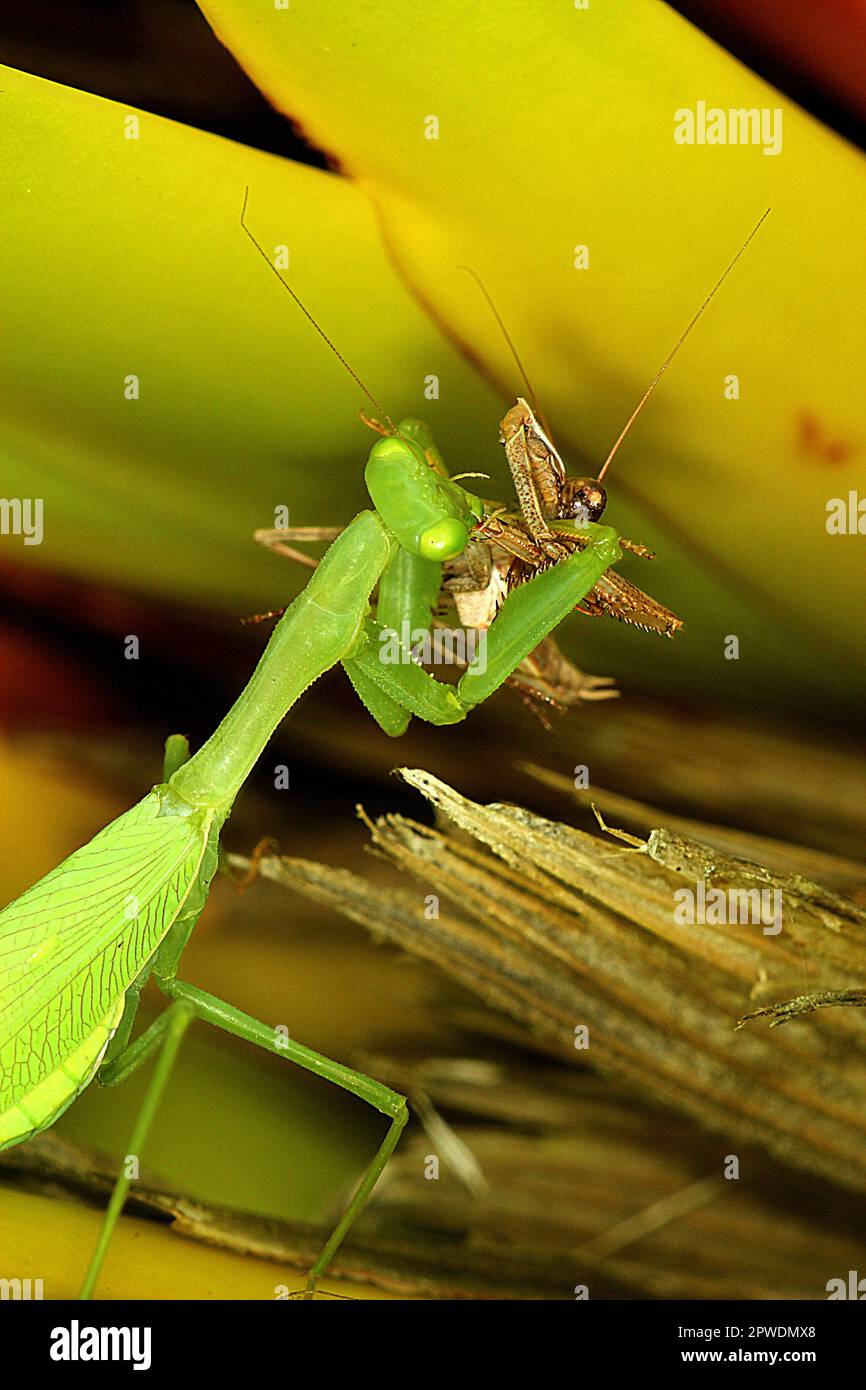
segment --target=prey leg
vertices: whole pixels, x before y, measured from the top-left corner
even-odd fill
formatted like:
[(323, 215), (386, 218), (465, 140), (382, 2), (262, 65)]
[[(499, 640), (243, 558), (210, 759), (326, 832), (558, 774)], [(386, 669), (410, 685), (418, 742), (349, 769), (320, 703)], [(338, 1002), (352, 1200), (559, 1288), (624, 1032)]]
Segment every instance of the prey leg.
[(274, 552), (312, 569), (317, 567), (318, 561), (305, 553), (285, 543), (292, 540), (310, 543), (318, 541), (331, 541), (341, 534), (343, 527), (334, 527), (310, 526), (306, 527), (258, 529), (254, 533), (254, 539), (257, 543)]
[(531, 411), (524, 401), (519, 401), (502, 420), (501, 436), (521, 512), (527, 529), (532, 539), (551, 560), (557, 560), (568, 554), (548, 522), (545, 512), (554, 510), (558, 481), (564, 470), (562, 463), (552, 446), (540, 430)]

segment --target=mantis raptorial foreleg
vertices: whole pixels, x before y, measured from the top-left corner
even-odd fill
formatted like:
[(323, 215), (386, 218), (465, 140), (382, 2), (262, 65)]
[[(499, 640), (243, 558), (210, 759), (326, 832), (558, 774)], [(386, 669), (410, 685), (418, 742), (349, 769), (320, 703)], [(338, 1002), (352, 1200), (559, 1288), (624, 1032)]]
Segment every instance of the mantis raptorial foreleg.
[(352, 660), (364, 679), (384, 694), (389, 701), (434, 724), (459, 723), (471, 709), (499, 688), (520, 664), (561, 621), (621, 554), (613, 528), (592, 525), (586, 547), (547, 570), (510, 594), (486, 636), (484, 650), (478, 653), (455, 688), (441, 684), (410, 659), (391, 661), (382, 660), (383, 637), (393, 644), (393, 635), (385, 633), (369, 620), (364, 627), (369, 641)]
[[(429, 629), (439, 593), (442, 568), (441, 564), (412, 553), (401, 546), (396, 548), (380, 579), (376, 611), (376, 633), (385, 631), (397, 634), (403, 643), (412, 641), (412, 635)], [(382, 655), (381, 646), (375, 656), (368, 652), (366, 659), (344, 659), (342, 664), (356, 692), (371, 715), (389, 736), (398, 736), (405, 732), (413, 710), (378, 685), (366, 668), (367, 661)], [(406, 656), (411, 663), (411, 651), (407, 649)]]

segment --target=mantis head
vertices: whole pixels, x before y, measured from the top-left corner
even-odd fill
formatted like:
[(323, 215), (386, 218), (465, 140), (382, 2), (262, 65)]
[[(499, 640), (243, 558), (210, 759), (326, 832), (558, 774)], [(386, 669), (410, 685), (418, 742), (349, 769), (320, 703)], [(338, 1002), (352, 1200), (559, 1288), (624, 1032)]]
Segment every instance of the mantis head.
[(389, 435), (379, 439), (370, 452), (365, 474), (368, 491), (378, 513), (406, 550), (425, 559), (441, 562), (454, 558), (466, 548), (470, 529), (484, 512), (481, 501), (433, 467), (418, 436), (421, 427), (403, 432), (409, 422), (402, 422), (399, 435)]

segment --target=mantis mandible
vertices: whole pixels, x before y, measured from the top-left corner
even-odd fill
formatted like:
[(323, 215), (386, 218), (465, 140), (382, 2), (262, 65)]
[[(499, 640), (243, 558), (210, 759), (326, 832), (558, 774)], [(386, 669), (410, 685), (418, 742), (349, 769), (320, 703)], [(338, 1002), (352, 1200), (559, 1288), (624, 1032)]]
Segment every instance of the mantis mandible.
[[(304, 1292), (309, 1298), (388, 1162), (408, 1116), (405, 1098), (372, 1079), (325, 1057), (178, 977), (183, 953), (205, 903), (218, 861), (219, 836), (237, 795), (276, 728), (301, 694), (330, 667), (342, 663), (361, 699), (386, 733), (399, 734), (412, 714), (439, 725), (455, 723), (492, 693), (621, 556), (614, 528), (590, 524), (585, 547), (510, 594), (491, 627), (486, 661), (468, 667), (456, 688), (441, 684), (414, 662), (387, 664), (379, 659), (379, 634), (386, 624), (399, 631), (402, 618), (424, 621), (438, 592), (442, 563), (460, 554), (482, 513), (480, 501), (431, 465), (436, 449), (422, 425), (406, 422), (372, 447), (364, 476), (374, 509), (361, 512), (331, 544), (305, 588), (285, 611), (247, 685), (214, 733), (192, 757), (182, 736), (167, 741), (163, 779), (142, 799), (0, 913), (0, 1150), (23, 1141), (52, 1125), (92, 1080), (118, 1085), (156, 1051), (158, 1059), (130, 1141), (130, 1152), (140, 1152), (185, 1031), (198, 1018), (335, 1083), (380, 1111), (388, 1121), (387, 1133), (309, 1274)], [(120, 1177), (82, 1286), (82, 1298), (92, 1294), (130, 1182)], [(140, 1036), (130, 1042), (142, 987), (149, 978), (163, 992), (168, 1006)], [(378, 590), (376, 617), (371, 616), (371, 596)]]

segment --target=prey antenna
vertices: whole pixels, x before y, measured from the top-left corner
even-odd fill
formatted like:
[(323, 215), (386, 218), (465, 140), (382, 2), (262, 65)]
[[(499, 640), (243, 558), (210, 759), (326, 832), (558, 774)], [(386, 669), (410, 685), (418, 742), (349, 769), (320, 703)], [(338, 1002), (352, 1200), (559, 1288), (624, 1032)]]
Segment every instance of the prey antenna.
[(621, 444), (663, 375), (691, 331), (724, 281), (732, 270), (755, 236), (771, 210), (767, 208), (688, 324), (653, 379), (616, 440), (597, 476), (597, 481), (601, 481)]
[(466, 273), (473, 278), (485, 299), (509, 349), (530, 397), (534, 411), (541, 421), (548, 436), (552, 437), (539, 405), (537, 394), (529, 377), (526, 369), (502, 317), (484, 283), (481, 278), (473, 268), (467, 265), (459, 265), (457, 269)]
[(242, 228), (256, 249), (309, 322), (327, 345), (359, 388), (388, 424), (393, 434), (399, 434), (393, 422), (378, 401), (317, 321), (301, 299), (281, 273), (257, 239), (245, 221), (250, 186), (246, 185), (240, 221)]

